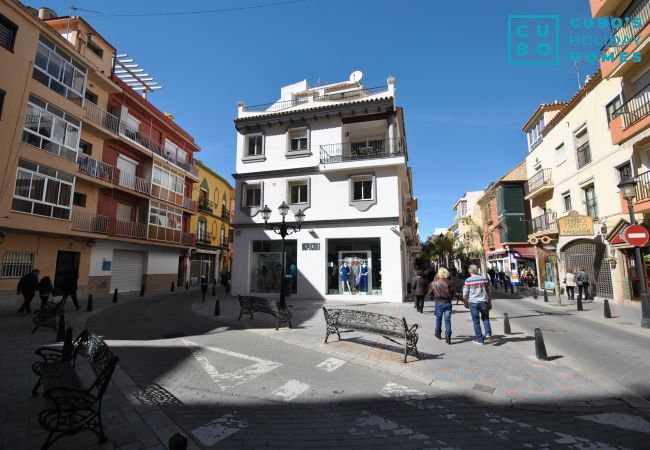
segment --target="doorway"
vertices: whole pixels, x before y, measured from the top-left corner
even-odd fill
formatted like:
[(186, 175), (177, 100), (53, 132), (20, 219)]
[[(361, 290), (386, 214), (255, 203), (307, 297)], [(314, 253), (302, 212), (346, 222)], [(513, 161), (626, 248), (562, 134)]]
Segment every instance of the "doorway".
[(54, 280), (54, 286), (57, 291), (61, 291), (63, 287), (72, 285), (75, 289), (77, 287), (80, 257), (80, 252), (62, 251), (58, 251), (57, 256), (56, 266)]

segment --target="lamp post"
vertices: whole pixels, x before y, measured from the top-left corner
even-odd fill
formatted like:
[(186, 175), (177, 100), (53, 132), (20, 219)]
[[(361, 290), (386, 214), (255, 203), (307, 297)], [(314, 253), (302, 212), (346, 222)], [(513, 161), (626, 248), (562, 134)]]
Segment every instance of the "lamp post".
[(280, 307), (284, 309), (286, 305), (285, 295), (282, 286), (285, 274), (285, 240), (286, 236), (299, 232), (301, 229), (302, 222), (304, 221), (305, 215), (301, 210), (294, 214), (296, 221), (296, 225), (286, 223), (285, 218), (289, 211), (289, 206), (283, 201), (279, 208), (279, 212), (282, 218), (282, 222), (277, 224), (269, 224), (268, 221), (270, 218), (272, 211), (266, 204), (261, 211), (262, 217), (265, 223), (265, 228), (281, 236), (281, 264), (282, 268), (280, 288)]
[[(650, 328), (650, 303), (647, 290), (647, 285), (646, 276), (640, 249), (638, 246), (634, 246), (635, 258), (635, 265), (639, 274), (640, 290), (640, 295), (642, 310), (641, 328)], [(632, 201), (636, 196), (636, 188), (637, 182), (633, 179), (624, 179), (617, 186), (621, 191), (627, 202), (631, 225), (636, 225), (635, 215)]]

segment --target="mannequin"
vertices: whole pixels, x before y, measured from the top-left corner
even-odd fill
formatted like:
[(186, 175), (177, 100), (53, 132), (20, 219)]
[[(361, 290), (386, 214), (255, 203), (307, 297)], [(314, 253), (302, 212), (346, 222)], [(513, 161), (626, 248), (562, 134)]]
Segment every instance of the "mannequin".
[(354, 256), (352, 260), (351, 267), (351, 277), (350, 284), (355, 287), (355, 291), (358, 291), (358, 289), (360, 270), (361, 262), (358, 257)]
[(367, 295), (368, 285), (368, 269), (367, 262), (363, 261), (360, 268), (360, 272), (358, 284), (358, 291), (363, 295)]
[[(343, 284), (343, 292), (346, 293), (350, 294), (351, 292), (350, 281), (349, 282), (350, 274), (351, 270), (347, 262), (344, 262), (339, 271), (340, 273), (340, 279)], [(347, 285), (347, 293), (345, 289), (345, 288)]]

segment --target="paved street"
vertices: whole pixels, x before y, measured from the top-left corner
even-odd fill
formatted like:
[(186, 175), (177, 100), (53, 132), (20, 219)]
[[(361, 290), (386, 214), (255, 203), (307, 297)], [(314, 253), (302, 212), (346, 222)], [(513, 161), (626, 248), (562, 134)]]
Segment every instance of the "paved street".
[[(221, 300), (222, 317), (212, 317), (213, 296), (203, 305), (195, 290), (140, 298), (132, 296), (115, 305), (100, 299), (96, 313), (67, 313), (76, 331), (87, 318), (87, 327), (106, 338), (121, 360), (108, 392), (103, 416), (110, 443), (98, 448), (164, 448), (169, 436), (178, 430), (190, 438), (190, 448), (284, 448), (288, 447), (397, 448), (646, 448), (650, 443), (650, 416), (647, 409), (611, 384), (605, 387), (593, 377), (574, 368), (572, 354), (543, 364), (530, 357), (532, 345), (525, 328), (537, 324), (524, 317), (531, 307), (527, 301), (503, 299), (495, 301), (495, 312), (505, 308), (511, 313), (515, 336), (498, 339), (496, 345), (479, 347), (471, 343), (469, 318), (462, 307), (456, 307), (454, 346), (432, 340), (432, 314), (418, 315), (410, 305), (354, 303), (350, 307), (404, 314), (409, 322), (420, 321), (422, 361), (399, 362), (400, 351), (371, 335), (352, 333), (339, 342), (323, 345), (323, 320), (319, 302), (293, 301), (296, 311), (294, 330), (271, 328), (272, 318), (258, 313), (253, 321), (236, 322), (237, 302), (231, 298)], [(40, 344), (53, 341), (53, 333), (44, 330), (28, 336), (28, 317), (4, 317), (2, 358), (11, 359), (1, 370), (3, 385), (11, 388), (2, 394), (2, 449), (38, 448), (45, 436), (35, 421), (43, 400), (30, 398), (32, 350)], [(62, 438), (54, 448), (88, 448), (96, 444), (91, 433)], [(598, 335), (598, 324), (581, 320), (578, 331)], [(578, 322), (572, 316), (561, 316), (552, 325), (572, 333), (564, 321)], [(550, 346), (564, 349), (562, 340), (554, 341), (559, 332), (547, 332)], [(578, 387), (563, 387), (567, 380), (582, 380)], [(640, 345), (645, 338), (633, 334), (632, 345)], [(495, 319), (495, 331), (503, 325)]]

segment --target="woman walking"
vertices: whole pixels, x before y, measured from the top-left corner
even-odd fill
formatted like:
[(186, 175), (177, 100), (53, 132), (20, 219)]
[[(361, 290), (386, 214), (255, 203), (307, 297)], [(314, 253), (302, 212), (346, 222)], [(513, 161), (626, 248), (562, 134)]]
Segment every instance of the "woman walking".
[(446, 343), (450, 345), (452, 332), (451, 325), (452, 303), (454, 288), (452, 283), (449, 278), (449, 271), (442, 267), (438, 272), (436, 280), (429, 285), (429, 292), (434, 300), (435, 304), (435, 314), (436, 318), (435, 335), (438, 339), (442, 339), (442, 323), (443, 317), (445, 324), (445, 337)]
[(571, 269), (567, 268), (564, 280), (564, 282), (569, 300), (574, 300), (575, 294), (575, 288), (577, 284), (576, 282), (576, 278)]
[(422, 270), (418, 269), (412, 283), (413, 295), (415, 296), (416, 308), (417, 312), (423, 313), (424, 302), (424, 298), (427, 292), (427, 282), (426, 278), (424, 278)]
[(40, 281), (38, 286), (40, 301), (41, 299), (41, 310), (44, 309), (50, 297), (53, 293), (54, 289), (53, 285), (49, 276), (44, 276)]

